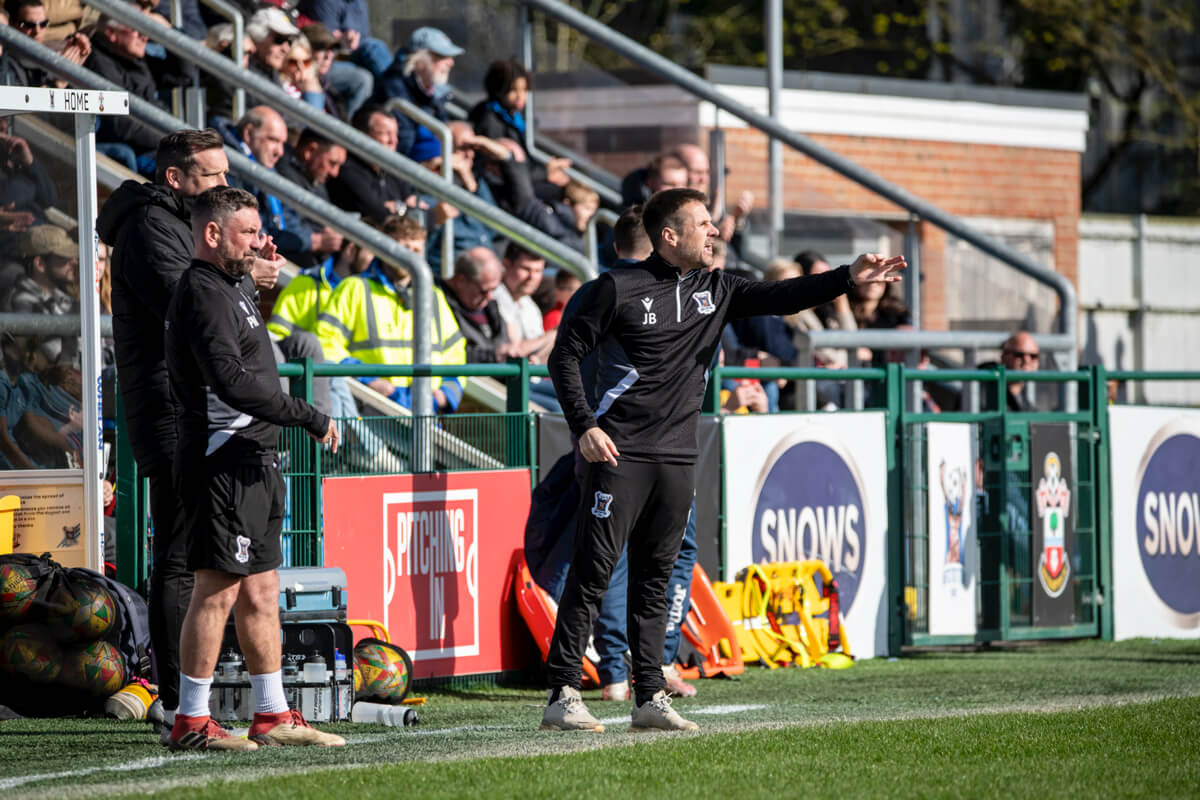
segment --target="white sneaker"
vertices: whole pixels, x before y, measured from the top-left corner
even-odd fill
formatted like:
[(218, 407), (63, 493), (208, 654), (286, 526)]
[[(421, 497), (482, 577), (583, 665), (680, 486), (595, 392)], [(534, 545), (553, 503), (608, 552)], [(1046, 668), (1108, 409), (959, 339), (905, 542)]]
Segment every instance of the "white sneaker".
[(562, 687), (558, 701), (546, 705), (540, 729), (547, 730), (604, 732), (604, 726), (589, 713), (579, 691), (572, 687)]
[(607, 702), (612, 701), (619, 702), (623, 702), (629, 699), (630, 690), (628, 680), (608, 684), (602, 687), (602, 691), (601, 700)]
[(699, 730), (699, 725), (683, 718), (672, 708), (670, 700), (666, 690), (661, 690), (655, 694), (651, 700), (640, 706), (635, 703), (632, 716), (630, 731), (651, 731), (655, 730), (670, 731), (694, 731)]

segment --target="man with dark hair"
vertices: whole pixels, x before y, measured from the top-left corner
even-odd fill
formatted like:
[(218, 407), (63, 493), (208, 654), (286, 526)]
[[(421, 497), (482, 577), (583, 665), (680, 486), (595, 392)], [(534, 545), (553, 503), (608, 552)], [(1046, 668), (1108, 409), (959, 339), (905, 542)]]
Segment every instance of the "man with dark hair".
[[(830, 299), (859, 282), (897, 282), (905, 259), (865, 253), (851, 265), (823, 275), (773, 283), (756, 282), (712, 270), (712, 241), (718, 236), (703, 193), (686, 188), (658, 192), (646, 205), (642, 218), (655, 252), (639, 265), (607, 272), (581, 289), (578, 310), (562, 325), (548, 365), (566, 418), (587, 466), (583, 476), (577, 547), (562, 597), (547, 664), (550, 695), (541, 726), (546, 729), (603, 731), (603, 727), (587, 710), (579, 692), (583, 652), (611, 572), (623, 548), (628, 544), (629, 576), (628, 634), (633, 656), (635, 689), (632, 729), (694, 730), (698, 727), (671, 709), (661, 663), (668, 608), (666, 589), (682, 539), (694, 491), (697, 422), (707, 373), (726, 321), (748, 315), (789, 313)], [(580, 372), (580, 362), (596, 350), (599, 366), (594, 392), (605, 399), (593, 412)]]
[[(178, 451), (174, 467), (175, 484), (184, 509), (189, 542), (187, 566), (195, 575), (195, 586), (183, 625), (180, 653), (180, 702), (170, 736), (171, 749), (254, 750), (259, 744), (342, 746), (343, 738), (311, 729), (299, 712), (289, 708), (282, 682), (277, 573), (282, 560), (281, 533), (285, 492), (277, 449), (281, 426), (302, 427), (316, 440), (336, 451), (339, 437), (331, 419), (304, 401), (283, 394), (278, 383), (274, 354), (254, 297), (246, 293), (243, 280), (251, 271), (262, 241), (257, 201), (245, 190), (217, 186), (198, 196), (192, 216), (195, 258), (180, 279), (166, 315), (164, 345), (172, 389), (181, 406)], [(236, 738), (210, 718), (208, 705), (213, 673), (231, 609), (250, 678), (256, 711), (247, 739)]]
[[(193, 248), (190, 219), (192, 200), (208, 188), (225, 185), (229, 164), (217, 131), (184, 129), (163, 137), (156, 153), (156, 184), (124, 181), (100, 209), (96, 231), (111, 250), (113, 326), (115, 359), (129, 440), (140, 474), (150, 479), (150, 513), (154, 521), (153, 560), (149, 599), (152, 644), (162, 703), (169, 725), (178, 702), (179, 634), (191, 593), (192, 577), (186, 568), (187, 540), (181, 529), (179, 499), (172, 485), (171, 470), (177, 442), (177, 407), (171, 396), (163, 350), (163, 323), (175, 286), (190, 263)], [(267, 244), (255, 264), (255, 284), (265, 289), (273, 285), (279, 269), (272, 244)]]
[(337, 177), (347, 157), (346, 148), (342, 145), (331, 141), (320, 133), (307, 127), (301, 134), (293, 150), (285, 155), (276, 165), (277, 172), (284, 177), (296, 183), (324, 200), (330, 201), (326, 184), (328, 179)]
[[(78, 65), (84, 64), (93, 49), (89, 37), (76, 31), (64, 39), (49, 40), (46, 32), (50, 24), (48, 12), (43, 0), (5, 0), (4, 9), (8, 16), (8, 24), (38, 43), (56, 50), (61, 56)], [(52, 79), (41, 67), (22, 64), (20, 59), (14, 57), (14, 61), (8, 66), (9, 78), (13, 85), (66, 87), (66, 81)]]
[[(364, 220), (378, 224), (390, 216), (409, 212), (407, 201), (413, 194), (413, 189), (403, 179), (350, 153), (336, 176), (327, 181), (329, 196), (334, 204), (346, 211), (360, 213)], [(380, 105), (365, 105), (355, 113), (352, 122), (353, 126), (390, 150), (396, 150), (397, 124), (392, 114)]]

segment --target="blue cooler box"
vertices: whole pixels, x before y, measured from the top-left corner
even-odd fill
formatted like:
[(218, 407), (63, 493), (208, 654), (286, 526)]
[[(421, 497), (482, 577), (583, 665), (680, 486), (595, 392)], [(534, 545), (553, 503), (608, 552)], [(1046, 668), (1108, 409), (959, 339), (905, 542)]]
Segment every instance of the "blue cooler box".
[(347, 579), (342, 569), (335, 567), (296, 567), (279, 569), (280, 596), (279, 600), (281, 619), (284, 623), (303, 621), (329, 621), (345, 623), (347, 616)]

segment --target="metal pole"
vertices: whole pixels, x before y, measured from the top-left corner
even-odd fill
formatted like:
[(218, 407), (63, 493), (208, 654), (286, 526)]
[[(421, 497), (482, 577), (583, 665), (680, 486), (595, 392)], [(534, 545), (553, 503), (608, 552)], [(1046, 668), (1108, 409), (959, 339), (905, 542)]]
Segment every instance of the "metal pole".
[[(523, 65), (531, 76), (534, 71), (534, 56), (531, 15), (529, 8), (522, 2), (519, 6), (519, 33), (521, 40), (521, 59)], [(534, 93), (529, 86), (524, 114), (526, 124), (524, 136), (524, 142), (527, 152), (535, 150), (534, 113)]]
[[(778, 126), (780, 119), (780, 101), (783, 85), (782, 14), (782, 0), (767, 0), (765, 16), (769, 116)], [(779, 256), (781, 235), (783, 227), (783, 163), (782, 142), (768, 132), (769, 139), (768, 162), (768, 210), (769, 214), (768, 237), (768, 258)]]
[[(397, 98), (388, 102), (385, 107), (391, 111), (399, 111), (409, 118), (426, 127), (439, 136), (442, 148), (441, 174), (444, 180), (453, 186), (454, 178), (452, 161), (454, 149), (452, 132), (447, 124), (422, 110), (409, 101), (401, 98)], [(454, 220), (449, 218), (443, 223), (442, 240), (441, 274), (443, 278), (448, 279), (453, 276), (455, 247), (454, 242)]]
[(710, 201), (712, 205), (711, 212), (714, 219), (719, 219), (724, 215), (726, 207), (725, 154), (725, 144), (724, 131), (715, 126), (709, 133), (710, 183), (710, 190), (712, 194)]
[(81, 334), (83, 440), (81, 447), (83, 459), (84, 525), (87, 538), (86, 558), (90, 568), (103, 572), (104, 551), (103, 503), (101, 484), (106, 466), (103, 462), (102, 387), (100, 375), (101, 351), (99, 294), (99, 277), (96, 271), (96, 240), (95, 223), (98, 205), (95, 160), (95, 114), (77, 114), (75, 120), (76, 168), (78, 219)]

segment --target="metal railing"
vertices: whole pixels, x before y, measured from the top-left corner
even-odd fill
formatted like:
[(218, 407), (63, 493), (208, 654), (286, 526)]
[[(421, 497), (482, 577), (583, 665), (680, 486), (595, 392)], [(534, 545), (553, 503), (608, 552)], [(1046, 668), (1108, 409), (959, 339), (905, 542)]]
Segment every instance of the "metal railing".
[(599, 250), (597, 230), (597, 226), (600, 222), (613, 228), (620, 217), (617, 213), (601, 207), (589, 220), (585, 232), (585, 246), (588, 257), (591, 261), (598, 263)]
[[(199, 0), (202, 4), (207, 6), (231, 22), (233, 29), (233, 38), (231, 44), (231, 61), (240, 68), (244, 57), (245, 21), (241, 10), (224, 0)], [(240, 119), (245, 112), (245, 89), (235, 86), (232, 104), (233, 119)], [(182, 20), (182, 0), (171, 0), (171, 22), (176, 28), (180, 27)]]
[[(1066, 278), (996, 240), (981, 233), (957, 218), (807, 137), (787, 128), (771, 117), (760, 113), (718, 91), (712, 84), (577, 10), (557, 0), (519, 0), (525, 47), (530, 47), (529, 9), (535, 9), (612, 50), (625, 58), (744, 121), (750, 126), (802, 153), (914, 214), (965, 241), (991, 256), (1053, 289), (1060, 299), (1059, 326), (1063, 339), (1054, 341), (1054, 349), (1063, 354), (1062, 368), (1072, 371), (1077, 363), (1076, 340), (1077, 297), (1074, 287)], [(1067, 389), (1067, 396), (1074, 402), (1075, 394), (1073, 385)], [(922, 339), (915, 347), (928, 346)], [(909, 280), (920, 280), (915, 272)], [(525, 61), (527, 68), (531, 63), (531, 57)]]
[[(441, 142), (442, 152), (441, 173), (444, 180), (453, 185), (454, 180), (453, 165), (453, 138), (449, 127), (442, 121), (422, 110), (409, 101), (401, 98), (396, 98), (389, 101), (385, 107), (390, 111), (399, 111), (419, 124), (423, 125), (438, 136)], [(454, 264), (454, 220), (448, 217), (443, 224), (442, 233), (442, 262), (441, 275), (445, 280), (453, 276)]]
[(389, 149), (349, 125), (290, 96), (278, 85), (237, 65), (209, 50), (180, 32), (157, 23), (132, 6), (120, 0), (88, 0), (88, 4), (159, 43), (169, 50), (236, 87), (242, 87), (269, 102), (273, 107), (344, 146), (357, 156), (401, 178), (426, 193), (450, 203), (494, 230), (534, 252), (586, 279), (596, 276), (596, 267), (580, 254), (530, 225), (483, 201), (456, 185), (446, 183), (419, 165)]
[[(225, 147), (230, 166), (234, 172), (311, 216), (322, 219), (344, 236), (378, 254), (387, 263), (407, 271), (413, 276), (415, 300), (414, 312), (418, 320), (432, 320), (434, 311), (432, 273), (426, 262), (390, 238), (352, 216), (256, 163), (234, 149)], [(124, 91), (118, 85), (63, 58), (59, 54), (6, 26), (0, 26), (0, 44), (21, 53), (37, 65), (75, 85), (108, 91)], [(129, 96), (131, 112), (138, 119), (157, 128), (165, 134), (186, 127), (181, 121), (159, 108), (135, 96)], [(414, 325), (414, 360), (427, 363), (431, 360), (431, 325)], [(414, 384), (413, 412), (424, 417), (432, 413), (432, 400), (426, 377), (421, 377)], [(426, 454), (421, 454), (418, 463), (427, 464)], [(122, 9), (122, 14), (144, 15)]]

